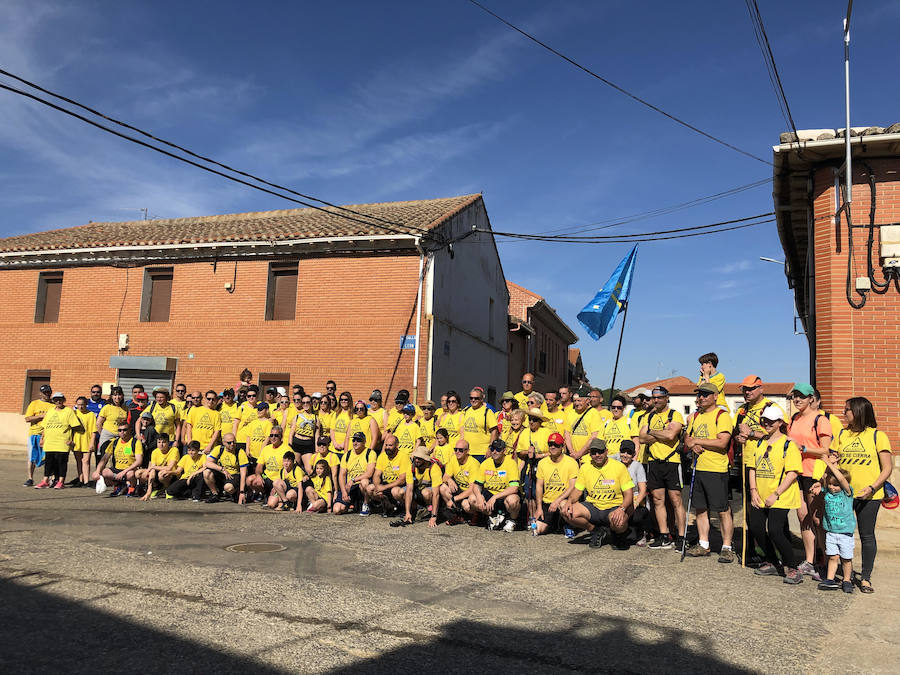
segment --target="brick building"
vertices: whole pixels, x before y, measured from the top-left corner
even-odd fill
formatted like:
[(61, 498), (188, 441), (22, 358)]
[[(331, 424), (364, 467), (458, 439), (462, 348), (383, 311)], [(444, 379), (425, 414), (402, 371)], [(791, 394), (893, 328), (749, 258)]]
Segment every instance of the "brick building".
[[(684, 376), (675, 376), (668, 378), (644, 383), (627, 388), (624, 393), (633, 398), (640, 390), (651, 390), (655, 387), (660, 386), (664, 387), (670, 392), (669, 407), (681, 413), (685, 417), (696, 410), (696, 380), (692, 380)], [(794, 412), (790, 396), (794, 382), (765, 382), (765, 396), (773, 401), (790, 413)], [(743, 395), (740, 382), (726, 382), (724, 391), (727, 407), (733, 416), (745, 401)]]
[[(302, 383), (309, 391), (323, 389), (327, 378), (365, 400), (373, 388), (382, 388), (386, 399), (404, 387), (421, 401), (453, 388), (463, 391), (477, 383), (494, 392), (507, 383), (506, 330), (507, 288), (481, 195), (352, 206), (353, 211), (302, 209), (124, 223), (100, 223), (0, 239), (0, 316), (4, 357), (0, 372), (0, 411), (20, 413), (36, 387), (47, 380), (70, 396), (87, 392), (91, 383), (185, 383), (191, 388), (234, 386), (243, 367), (251, 368), (257, 382), (268, 384)], [(478, 243), (454, 248), (453, 241)]]
[(527, 371), (535, 375), (535, 390), (543, 392), (568, 384), (569, 374), (568, 347), (579, 339), (543, 297), (515, 283), (506, 281), (509, 294), (509, 333), (508, 338), (509, 372), (508, 389), (514, 392), (521, 391), (521, 375)]
[[(850, 224), (840, 208), (839, 173), (844, 160), (845, 144), (843, 130), (799, 131), (800, 142), (790, 143), (794, 134), (782, 135), (782, 144), (774, 147), (774, 200), (779, 234), (786, 257), (785, 270), (810, 347), (810, 378), (822, 393), (825, 408), (840, 415), (845, 398), (862, 395), (872, 400), (880, 427), (887, 432), (896, 450), (900, 445), (900, 355), (896, 338), (900, 308), (900, 190), (900, 123), (886, 129), (878, 127), (851, 130), (852, 163), (852, 202)], [(886, 275), (894, 279), (883, 289)]]
[(570, 388), (575, 389), (583, 385), (589, 385), (590, 383), (583, 365), (582, 355), (580, 349), (570, 347), (568, 350), (568, 379), (567, 383)]

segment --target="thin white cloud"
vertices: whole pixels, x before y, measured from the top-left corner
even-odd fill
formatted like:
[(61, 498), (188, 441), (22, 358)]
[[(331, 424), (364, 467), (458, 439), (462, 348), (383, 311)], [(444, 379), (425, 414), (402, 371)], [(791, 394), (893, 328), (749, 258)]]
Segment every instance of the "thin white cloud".
[(713, 272), (720, 275), (727, 275), (750, 270), (754, 264), (752, 260), (739, 260), (719, 266), (713, 268)]

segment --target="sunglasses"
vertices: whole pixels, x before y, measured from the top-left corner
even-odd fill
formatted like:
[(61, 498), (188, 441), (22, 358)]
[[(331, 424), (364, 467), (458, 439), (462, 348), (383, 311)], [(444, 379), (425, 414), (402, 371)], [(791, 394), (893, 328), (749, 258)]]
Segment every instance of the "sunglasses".
[(127, 427), (122, 427), (124, 428), (119, 428), (118, 431), (120, 433), (129, 431), (129, 428)]
[(493, 452), (500, 453), (504, 452), (505, 448), (491, 448), (490, 451)]
[(533, 380), (529, 381), (530, 380), (522, 380), (521, 383), (524, 384), (533, 384), (534, 382)]
[(616, 405), (610, 407), (613, 410), (623, 410), (624, 408), (625, 407), (620, 405), (618, 406), (614, 406)]
[(599, 455), (604, 454), (608, 451), (607, 450), (591, 449), (590, 452), (591, 455)]
[(549, 447), (562, 447), (562, 444), (551, 442), (552, 443), (548, 443)]
[(216, 397), (212, 396), (207, 396), (205, 400), (209, 401), (213, 401), (216, 400)]
[(269, 437), (272, 438), (281, 438), (282, 436), (282, 434), (270, 434)]
[(470, 395), (469, 400), (482, 400), (483, 397), (475, 396), (471, 396)]
[(312, 400), (311, 399), (301, 400), (301, 404), (305, 405), (308, 404), (312, 404)]
[(424, 412), (425, 411), (434, 411), (435, 409), (435, 408), (430, 406), (426, 406), (422, 408)]
[(460, 448), (456, 447), (458, 448), (454, 448), (454, 452), (464, 452), (467, 450), (464, 448)]
[(359, 407), (354, 409), (355, 412), (365, 412), (366, 410), (366, 408)]

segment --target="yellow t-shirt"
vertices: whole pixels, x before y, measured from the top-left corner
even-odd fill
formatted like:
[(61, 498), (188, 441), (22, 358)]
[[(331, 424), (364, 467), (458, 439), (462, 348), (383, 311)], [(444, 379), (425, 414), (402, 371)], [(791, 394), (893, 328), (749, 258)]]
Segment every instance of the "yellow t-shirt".
[(210, 453), (210, 457), (215, 461), (230, 474), (238, 474), (240, 467), (245, 467), (249, 465), (249, 459), (245, 451), (240, 449), (235, 453), (226, 450), (224, 445), (219, 445)]
[[(528, 429), (523, 435), (518, 444), (518, 452), (527, 451), (530, 446), (534, 446), (536, 454), (549, 454), (549, 449), (548, 445), (550, 433), (554, 433), (550, 429), (542, 426), (535, 432)], [(507, 452), (509, 455), (509, 448)]]
[(310, 465), (313, 470), (316, 464), (321, 460), (328, 462), (329, 469), (332, 469), (336, 466), (340, 466), (342, 455), (338, 453), (327, 451), (324, 455), (318, 451), (310, 455)]
[[(891, 445), (886, 432), (867, 427), (861, 432), (855, 432), (846, 427), (839, 435), (838, 453), (840, 453), (839, 466), (848, 470), (851, 476), (849, 481), (855, 496), (875, 481), (881, 473), (881, 466), (878, 453), (883, 451), (891, 452)], [(881, 487), (869, 498), (873, 500), (880, 500), (884, 498), (884, 491)]]
[(284, 453), (290, 449), (286, 444), (282, 443), (277, 447), (269, 443), (263, 447), (257, 460), (258, 465), (263, 465), (263, 475), (273, 481), (279, 479), (280, 475), (280, 471), (283, 467), (283, 459)]
[(420, 489), (426, 487), (435, 487), (440, 485), (443, 481), (443, 475), (439, 466), (434, 463), (432, 463), (421, 471), (417, 468), (413, 468), (416, 483)]
[(124, 442), (120, 439), (115, 439), (111, 452), (109, 446), (107, 451), (112, 453), (114, 471), (120, 471), (126, 469), (135, 461), (135, 456), (144, 454), (141, 441), (133, 437), (128, 442)]
[(377, 458), (376, 453), (370, 449), (364, 449), (361, 453), (356, 453), (352, 449), (343, 455), (343, 457), (340, 462), (340, 467), (346, 470), (346, 479), (348, 483), (357, 481), (362, 476), (366, 473), (369, 464), (375, 463)]
[(430, 447), (435, 442), (437, 426), (437, 418), (433, 416), (431, 419), (420, 418), (418, 422), (420, 429), (421, 437), (426, 447)]
[[(400, 421), (404, 419), (403, 414), (395, 407), (391, 407), (388, 411), (387, 422), (385, 428), (392, 433)], [(415, 409), (415, 414), (413, 419), (419, 419), (422, 415), (421, 408), (417, 405), (413, 404)]]
[(448, 444), (442, 446), (437, 444), (436, 443), (431, 453), (432, 458), (436, 460), (446, 469), (450, 462), (455, 456), (454, 448)]
[(618, 459), (621, 443), (624, 440), (630, 440), (633, 436), (632, 425), (630, 420), (627, 417), (623, 416), (617, 419), (612, 419), (607, 422), (603, 432), (603, 437), (607, 444), (608, 452), (611, 459)]
[(292, 470), (286, 471), (282, 465), (279, 474), (280, 479), (284, 481), (289, 488), (296, 489), (300, 485), (301, 485), (305, 477), (305, 473), (300, 465), (295, 465)]
[(496, 414), (483, 404), (476, 410), (469, 406), (464, 412), (462, 420), (465, 439), (469, 444), (471, 455), (486, 455), (491, 439), (491, 430), (497, 426)]
[[(221, 430), (220, 442), (224, 437), (226, 433), (232, 433), (233, 425), (233, 421), (240, 418), (239, 406), (235, 403), (229, 405), (223, 404), (220, 406)], [(159, 428), (157, 424), (157, 429)]]
[(323, 476), (313, 475), (311, 478), (312, 485), (316, 493), (321, 499), (328, 500), (329, 495), (333, 490), (331, 477), (328, 475)]
[(622, 504), (624, 500), (623, 491), (634, 488), (634, 483), (627, 468), (617, 460), (607, 459), (606, 463), (598, 469), (593, 463), (581, 464), (576, 480), (576, 490), (584, 492), (586, 501), (603, 510), (613, 508)]
[[(44, 401), (40, 399), (35, 399), (30, 402), (26, 410), (25, 415), (27, 417), (44, 413), (55, 407), (53, 403), (49, 401)], [(29, 428), (29, 435), (39, 435), (42, 430), (42, 422), (31, 422)], [(111, 431), (114, 433), (118, 430), (114, 427)]]
[(606, 408), (600, 407), (595, 409), (599, 416), (603, 421), (604, 425), (614, 418), (610, 410)]
[(189, 454), (183, 455), (176, 466), (183, 468), (182, 479), (187, 479), (192, 474), (198, 471), (204, 467), (206, 461), (207, 455), (201, 452), (195, 461)]
[[(645, 410), (633, 411), (629, 418), (631, 429), (631, 433), (633, 438), (639, 437), (638, 436), (647, 414)], [(635, 460), (641, 463), (648, 463), (647, 453), (648, 444), (636, 442), (636, 447), (637, 453)]]
[(567, 427), (568, 413), (559, 407), (554, 412), (546, 411), (543, 413), (550, 419), (542, 425), (552, 433), (557, 433), (564, 435)]
[(216, 431), (219, 431), (221, 427), (221, 417), (218, 411), (202, 406), (197, 407), (192, 407), (188, 414), (187, 421), (191, 426), (191, 440), (200, 441), (201, 451), (206, 448)]
[(170, 463), (172, 463), (170, 468), (174, 468), (180, 458), (180, 453), (177, 447), (176, 448), (173, 444), (165, 454), (157, 448), (152, 451), (150, 461), (150, 466), (165, 467), (169, 467)]
[(98, 419), (103, 416), (104, 422), (101, 428), (114, 434), (118, 434), (118, 426), (127, 419), (127, 410), (123, 407), (118, 406), (108, 403), (103, 406), (98, 415)]
[[(781, 413), (782, 420), (786, 418), (783, 409), (777, 404), (764, 396), (759, 401), (749, 407), (746, 403), (739, 408), (735, 416), (735, 427), (732, 433), (737, 434), (739, 424), (746, 424), (754, 432), (764, 432), (760, 422), (760, 417), (765, 408), (771, 405), (775, 406)], [(745, 467), (750, 466), (752, 457), (748, 455), (745, 447), (743, 454), (742, 462)]]
[(412, 470), (409, 455), (399, 450), (393, 458), (388, 457), (387, 453), (383, 451), (378, 455), (376, 462), (376, 473), (381, 472), (381, 482), (387, 484), (391, 483), (399, 479), (401, 475), (405, 475), (408, 482)]
[(460, 465), (454, 454), (445, 466), (445, 474), (450, 476), (456, 483), (460, 490), (466, 490), (479, 476), (481, 466), (477, 459), (470, 456)]
[(492, 493), (498, 493), (510, 487), (519, 485), (519, 470), (517, 461), (505, 454), (503, 460), (498, 467), (492, 457), (483, 461), (480, 465), (476, 482), (484, 486), (484, 488)]
[[(648, 445), (648, 458), (652, 460), (665, 461), (672, 463), (680, 464), (681, 460), (680, 455), (676, 450), (678, 442), (677, 436), (672, 442), (656, 441)], [(661, 430), (666, 428), (670, 422), (683, 424), (684, 420), (681, 414), (677, 410), (667, 409), (660, 412), (648, 412), (646, 416), (642, 421), (642, 426), (647, 426), (649, 430)]]
[(518, 404), (519, 409), (527, 410), (527, 399), (530, 394), (526, 394), (523, 390), (513, 395)]
[(83, 431), (75, 431), (73, 434), (74, 445), (73, 450), (77, 452), (89, 452), (91, 441), (96, 429), (96, 416), (88, 410), (84, 413), (74, 410), (81, 424)]
[(378, 424), (379, 431), (382, 437), (384, 436), (386, 419), (385, 413), (385, 409), (383, 407), (376, 410), (369, 409), (368, 415), (375, 419), (377, 426)]
[[(332, 424), (332, 428), (334, 435), (334, 439), (338, 445), (342, 445), (343, 451), (345, 451), (351, 447), (346, 441), (347, 431), (350, 421), (350, 414), (346, 411), (333, 412)], [(338, 449), (333, 442), (330, 449), (337, 452)]]
[[(723, 406), (727, 407), (727, 403), (724, 392), (726, 379), (723, 373), (718, 372), (709, 378), (709, 382), (717, 387), (718, 393), (716, 403), (717, 406)], [(703, 382), (703, 378), (701, 376), (697, 381), (698, 386)]]
[(319, 427), (319, 434), (330, 439), (331, 431), (334, 421), (334, 411), (322, 412), (321, 410), (316, 413)]
[[(783, 436), (769, 446), (767, 439), (751, 439), (745, 444), (744, 452), (748, 459), (750, 468), (755, 468), (757, 491), (763, 501), (775, 491), (788, 471), (795, 471), (799, 476), (802, 472), (802, 460), (799, 448), (794, 442)], [(772, 508), (791, 509), (799, 508), (801, 499), (799, 483), (796, 479), (774, 504)]]
[(244, 429), (246, 448), (247, 454), (251, 457), (258, 458), (262, 449), (269, 443), (269, 435), (273, 426), (271, 418), (259, 418), (257, 415), (256, 419), (249, 423)]
[(185, 415), (184, 412), (187, 401), (181, 401), (173, 398), (169, 401), (175, 406), (180, 418), (183, 419)]
[(591, 435), (597, 432), (597, 438), (603, 438), (604, 423), (595, 409), (589, 407), (584, 413), (580, 413), (573, 408), (569, 415), (567, 422), (567, 430), (572, 442), (573, 450), (578, 451), (584, 448)]
[(438, 424), (438, 428), (443, 428), (447, 430), (449, 437), (449, 444), (452, 448), (460, 438), (459, 434), (463, 424), (463, 412), (458, 410), (456, 413), (445, 413)]
[(506, 443), (506, 450), (508, 455), (514, 455), (518, 458), (518, 453), (523, 450), (527, 450), (529, 439), (529, 430), (523, 426), (518, 431), (512, 429), (511, 424), (505, 424), (501, 433), (501, 439)]
[(296, 429), (295, 437), (305, 441), (312, 441), (315, 437), (315, 433), (318, 425), (318, 421), (316, 415), (310, 412), (300, 411), (290, 420)]
[(246, 401), (238, 408), (238, 416), (239, 422), (236, 434), (236, 442), (241, 443), (247, 443), (248, 426), (258, 419), (258, 413), (255, 406)]
[(568, 490), (571, 479), (576, 478), (579, 471), (579, 465), (577, 461), (568, 455), (560, 455), (559, 461), (555, 462), (549, 457), (545, 457), (538, 462), (536, 474), (537, 481), (543, 481), (543, 503), (550, 504)]
[(45, 413), (42, 424), (43, 428), (43, 452), (68, 452), (70, 448), (68, 443), (73, 441), (73, 429), (80, 426), (80, 421), (72, 408), (64, 407), (60, 409), (53, 407)]
[(398, 425), (394, 433), (398, 440), (400, 450), (411, 454), (415, 448), (419, 440), (422, 436), (420, 426), (418, 422), (414, 420), (408, 423), (404, 419)]
[(353, 446), (351, 440), (354, 433), (363, 432), (366, 438), (365, 447), (372, 448), (375, 440), (373, 437), (371, 429), (371, 417), (367, 415), (362, 418), (360, 418), (355, 415), (349, 420), (346, 437), (347, 441), (344, 450), (350, 449)]
[[(716, 406), (712, 409), (704, 413), (697, 413), (690, 416), (687, 426), (686, 435), (705, 440), (715, 439), (719, 433), (731, 433), (734, 426), (730, 415)], [(727, 473), (728, 469), (727, 445), (725, 451), (721, 453), (706, 449), (698, 456), (695, 470), (720, 473)]]

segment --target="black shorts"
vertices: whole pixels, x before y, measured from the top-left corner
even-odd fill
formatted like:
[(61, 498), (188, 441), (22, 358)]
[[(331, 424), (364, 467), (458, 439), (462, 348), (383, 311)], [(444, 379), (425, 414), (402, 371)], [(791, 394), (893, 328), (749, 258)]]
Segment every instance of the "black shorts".
[(248, 455), (247, 475), (250, 476), (254, 474), (256, 469), (257, 463), (256, 459)]
[(589, 502), (584, 502), (583, 504), (587, 509), (589, 513), (589, 521), (595, 526), (601, 526), (610, 527), (609, 514), (618, 507), (612, 507), (608, 509), (600, 509)]
[(649, 469), (647, 473), (647, 490), (652, 491), (657, 489), (678, 490), (682, 489), (683, 485), (680, 468), (680, 464), (671, 462), (651, 461), (649, 465)]
[(263, 493), (265, 496), (269, 496), (273, 488), (273, 481), (264, 475), (262, 476), (263, 486)]
[(560, 520), (560, 513), (559, 509), (552, 512), (549, 509), (550, 503), (541, 503), (542, 515), (539, 520), (547, 525), (549, 530), (553, 531), (557, 530)]
[(340, 490), (337, 491), (335, 495), (334, 504), (344, 504), (345, 506), (357, 508), (362, 504), (362, 492), (359, 484), (355, 484), (348, 489), (348, 500), (343, 499)]
[(721, 513), (729, 510), (729, 476), (727, 472), (695, 471), (694, 488), (692, 502), (697, 509), (714, 511)]
[(291, 447), (294, 452), (302, 455), (300, 456), (314, 453), (316, 448), (314, 440), (311, 438), (308, 439), (304, 438), (294, 437), (291, 443)]
[(810, 477), (802, 475), (798, 477), (798, 482), (802, 491), (805, 493), (809, 492), (813, 484), (820, 482)]
[(237, 451), (244, 450), (246, 453), (246, 442), (236, 442), (236, 449)]

